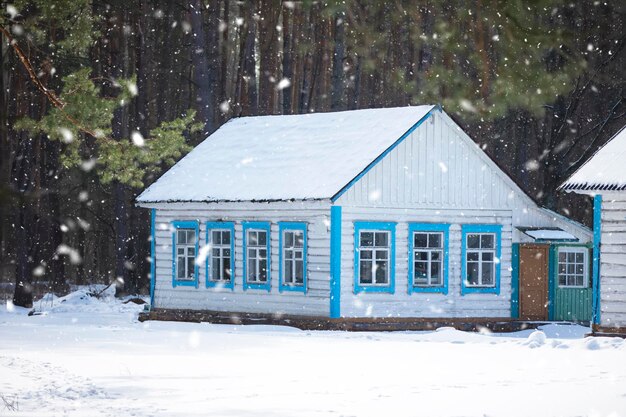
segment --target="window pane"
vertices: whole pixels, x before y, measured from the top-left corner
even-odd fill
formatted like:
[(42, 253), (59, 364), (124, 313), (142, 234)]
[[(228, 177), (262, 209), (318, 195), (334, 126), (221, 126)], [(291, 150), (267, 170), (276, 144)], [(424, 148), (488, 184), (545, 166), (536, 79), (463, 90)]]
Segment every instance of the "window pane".
[(431, 284), (436, 285), (441, 284), (442, 280), (441, 273), (441, 262), (432, 262), (431, 265)]
[(302, 250), (298, 250), (294, 252), (295, 256), (295, 259), (303, 259), (303, 252)]
[(474, 262), (468, 262), (467, 265), (467, 281), (469, 285), (478, 285), (479, 283), (479, 268), (478, 263)]
[(195, 257), (189, 256), (187, 259), (187, 278), (193, 278), (195, 274), (194, 271), (194, 267)]
[(230, 244), (231, 242), (231, 232), (229, 231), (224, 231), (222, 235), (222, 243), (225, 244)]
[(582, 264), (577, 264), (576, 267), (576, 274), (582, 276), (582, 275), (584, 271), (584, 265)]
[(257, 233), (253, 231), (248, 231), (248, 240), (247, 244), (251, 246), (257, 246), (258, 242)]
[(212, 231), (211, 236), (211, 243), (213, 243), (215, 245), (220, 245), (222, 242), (222, 237), (220, 232), (218, 231)]
[(428, 261), (428, 252), (424, 251), (418, 251), (416, 252), (415, 253), (415, 260), (418, 261)]
[(467, 237), (467, 247), (469, 248), (473, 248), (475, 249), (480, 248), (480, 235), (476, 234), (468, 234)]
[(583, 262), (584, 254), (582, 253), (576, 253), (576, 262), (579, 263), (583, 263), (584, 261)]
[(562, 274), (559, 274), (559, 285), (562, 286), (566, 286), (567, 284), (566, 275)]
[(294, 236), (293, 232), (288, 231), (284, 233), (284, 240), (285, 238), (284, 246), (287, 247), (293, 247), (294, 245)]
[(221, 250), (218, 248), (213, 248), (211, 252), (212, 257), (215, 258), (220, 256)]
[(180, 255), (184, 255), (185, 249), (184, 251), (184, 247), (178, 247), (177, 250), (177, 254)]
[(178, 230), (177, 231), (177, 244), (183, 244), (183, 245), (187, 243), (186, 240), (186, 234), (184, 230), (180, 229)]
[(360, 283), (367, 284), (371, 284), (372, 282), (372, 263), (369, 261), (362, 261), (360, 262), (360, 266), (359, 277)]
[(267, 243), (267, 232), (263, 231), (259, 231), (258, 234), (258, 244), (261, 246), (265, 246)]
[(231, 259), (228, 257), (223, 259), (222, 263), (223, 267), (223, 278), (227, 280), (230, 280), (231, 274)]
[(291, 283), (293, 280), (293, 265), (291, 261), (288, 261), (284, 263), (285, 271), (285, 283)]
[(423, 233), (415, 233), (414, 238), (414, 247), (419, 248), (425, 248), (428, 246), (427, 243), (427, 234)]
[(430, 248), (440, 248), (441, 246), (441, 234), (437, 233), (435, 234), (430, 234), (429, 236), (429, 240), (428, 244)]
[(304, 233), (300, 231), (295, 233), (295, 237), (294, 246), (300, 248), (304, 247)]
[(259, 250), (258, 251), (258, 257), (261, 259), (266, 259), (267, 257), (267, 250), (263, 249)]
[(492, 234), (485, 234), (481, 235), (481, 248), (486, 249), (490, 249), (494, 248), (494, 235)]
[(435, 251), (431, 252), (431, 259), (435, 261), (441, 260), (442, 256), (442, 252), (438, 251)]
[(211, 265), (211, 279), (214, 280), (219, 280), (220, 278), (220, 260), (218, 259), (214, 259)]
[(376, 259), (379, 260), (387, 260), (388, 258), (388, 254), (389, 252), (385, 250), (377, 250), (376, 253)]
[(263, 260), (259, 261), (259, 280), (262, 281), (266, 281), (267, 279), (267, 262), (266, 260)]
[(223, 249), (223, 253), (222, 256), (226, 257), (230, 257), (231, 255), (231, 250), (229, 249)]
[(380, 247), (387, 247), (388, 245), (388, 233), (386, 232), (379, 232), (375, 233), (375, 246)]
[(561, 263), (566, 261), (566, 253), (562, 252), (560, 252), (559, 255), (559, 262)]
[(195, 247), (189, 247), (188, 250), (188, 255), (191, 256), (195, 256)]
[(494, 264), (490, 263), (482, 263), (482, 284), (485, 285), (490, 286), (494, 284), (493, 275), (494, 268)]
[(558, 273), (561, 274), (565, 274), (566, 272), (566, 265), (563, 263), (559, 263), (559, 268)]
[(296, 268), (295, 275), (295, 282), (298, 283), (303, 283), (304, 272), (303, 267), (303, 261), (296, 261), (295, 264)]
[(415, 282), (418, 283), (427, 283), (428, 263), (426, 262), (415, 262), (415, 269), (414, 273), (415, 277)]
[(290, 260), (294, 258), (293, 252), (294, 251), (290, 249), (286, 249), (284, 252), (284, 256), (286, 260)]
[(483, 252), (482, 255), (482, 260), (488, 262), (492, 262), (494, 259), (494, 254), (491, 252)]
[(567, 262), (569, 263), (573, 263), (575, 260), (575, 253), (573, 253), (569, 252), (568, 254), (567, 252)]
[(378, 284), (382, 284), (387, 283), (387, 274), (388, 262), (386, 261), (376, 261), (376, 272), (375, 277), (377, 285)]
[(467, 260), (470, 261), (479, 261), (479, 253), (477, 252), (468, 252), (467, 255)]
[(578, 275), (577, 277), (576, 275), (576, 286), (582, 286), (584, 285), (583, 281), (583, 277), (582, 275)]
[(177, 278), (182, 279), (186, 278), (185, 277), (185, 257), (180, 255), (177, 259)]
[(360, 246), (373, 246), (373, 233), (371, 232), (361, 232), (360, 235)]
[(373, 253), (373, 251), (371, 250), (360, 250), (360, 258), (363, 259), (372, 259)]
[(256, 263), (254, 259), (250, 259), (247, 267), (248, 269), (248, 279), (252, 281), (256, 280), (257, 272), (257, 267)]

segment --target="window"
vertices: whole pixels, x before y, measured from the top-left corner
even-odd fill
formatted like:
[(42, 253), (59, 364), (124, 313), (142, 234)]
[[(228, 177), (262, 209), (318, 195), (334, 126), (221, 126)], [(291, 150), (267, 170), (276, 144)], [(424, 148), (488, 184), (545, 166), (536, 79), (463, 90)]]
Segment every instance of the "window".
[(232, 289), (234, 288), (234, 223), (230, 222), (207, 222), (207, 243), (208, 249), (206, 269), (206, 287), (212, 287), (219, 286)]
[(500, 255), (501, 225), (463, 225), (462, 230), (462, 294), (475, 292), (482, 293), (499, 293), (500, 279)]
[(198, 280), (198, 268), (196, 264), (196, 259), (198, 251), (198, 226), (197, 222), (191, 221), (177, 221), (172, 223), (173, 227), (173, 286), (197, 286)]
[(395, 252), (395, 223), (365, 222), (355, 222), (355, 292), (394, 292)]
[(583, 247), (562, 247), (558, 249), (558, 281), (559, 287), (580, 288), (588, 288), (588, 280), (587, 276), (588, 272), (588, 249)]
[(280, 270), (279, 272), (280, 280), (279, 287), (280, 291), (295, 291), (306, 292), (306, 223), (280, 222), (279, 227)]
[(447, 293), (448, 284), (447, 280), (448, 262), (448, 243), (449, 225), (445, 224), (409, 224), (409, 293), (416, 292), (434, 292)]
[(270, 292), (270, 222), (243, 222), (244, 246), (244, 289), (265, 289)]

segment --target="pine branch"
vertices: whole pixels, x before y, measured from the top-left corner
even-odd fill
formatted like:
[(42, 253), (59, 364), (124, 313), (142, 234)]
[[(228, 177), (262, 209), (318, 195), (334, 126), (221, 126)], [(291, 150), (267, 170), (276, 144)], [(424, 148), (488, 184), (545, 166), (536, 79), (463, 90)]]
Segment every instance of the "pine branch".
[(105, 139), (113, 143), (118, 143), (116, 140), (102, 135), (99, 135), (94, 131), (84, 126), (76, 119), (64, 110), (66, 103), (59, 98), (54, 92), (46, 87), (37, 76), (32, 64), (29, 59), (6, 28), (0, 26), (0, 32), (5, 36), (26, 70), (31, 80), (39, 90), (43, 93), (50, 103), (60, 111), (62, 115), (80, 131), (92, 137)]

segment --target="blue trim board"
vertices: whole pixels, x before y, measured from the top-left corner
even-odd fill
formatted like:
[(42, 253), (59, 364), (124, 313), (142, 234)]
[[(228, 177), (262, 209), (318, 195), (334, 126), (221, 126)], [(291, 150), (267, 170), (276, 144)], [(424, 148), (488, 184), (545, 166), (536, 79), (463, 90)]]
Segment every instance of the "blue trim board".
[(156, 209), (152, 207), (151, 212), (151, 224), (150, 247), (151, 252), (150, 279), (150, 307), (152, 308), (154, 305), (154, 300), (156, 281)]
[(331, 202), (335, 202), (349, 189), (365, 175), (375, 166), (388, 154), (400, 144), (415, 130), (431, 116), (434, 110), (442, 111), (441, 107), (437, 105), (430, 110), (389, 147), (375, 159), (371, 162), (355, 177), (332, 197), (331, 198)]
[[(301, 292), (306, 294), (307, 290), (307, 223), (303, 222), (279, 222), (279, 292), (288, 291)], [(303, 284), (285, 284), (283, 275), (284, 271), (283, 235), (286, 230), (303, 231)]]
[(601, 251), (601, 222), (602, 200), (602, 195), (598, 194), (594, 196), (593, 206), (594, 204), (593, 215), (593, 253), (592, 276), (592, 320), (594, 324), (600, 324), (601, 320), (601, 299), (600, 294), (601, 288), (600, 271), (601, 261), (600, 263)]
[(176, 231), (179, 229), (194, 229), (196, 234), (195, 250), (196, 256), (198, 256), (199, 240), (199, 226), (197, 221), (172, 221), (172, 228), (172, 283), (173, 287), (182, 286), (193, 286), (198, 287), (198, 280), (199, 270), (198, 265), (194, 265), (194, 280), (178, 280), (176, 272), (176, 262), (177, 258), (176, 249)]
[(548, 320), (554, 320), (556, 308), (556, 293), (558, 265), (557, 261), (558, 259), (558, 245), (550, 245), (549, 249), (548, 272)]
[(331, 206), (330, 215), (330, 318), (339, 318), (341, 314), (341, 304), (340, 300), (341, 286), (341, 249), (342, 245), (341, 241), (342, 225), (342, 206)]
[[(415, 292), (422, 293), (437, 293), (448, 294), (448, 288), (449, 254), (449, 224), (427, 223), (409, 223), (408, 230), (409, 251), (408, 254), (408, 294)], [(414, 243), (413, 232), (441, 232), (443, 235), (443, 253), (442, 266), (443, 284), (440, 286), (432, 286), (428, 287), (416, 286), (413, 284), (414, 280)]]
[[(486, 225), (488, 224), (471, 224), (467, 225), (462, 225), (462, 240), (461, 275), (461, 295), (476, 293), (499, 294), (500, 292), (501, 264), (501, 237), (502, 225), (496, 224)], [(495, 265), (495, 285), (491, 287), (473, 287), (466, 285), (466, 273), (467, 235), (472, 233), (494, 233), (496, 236), (496, 257), (498, 261)]]
[(226, 288), (234, 290), (235, 274), (235, 226), (234, 222), (206, 222), (206, 245), (210, 245), (210, 235), (212, 230), (229, 230), (231, 233), (230, 245), (231, 253), (231, 277), (230, 282), (216, 281), (210, 279), (210, 263), (212, 259), (212, 255), (210, 249), (207, 254), (205, 264), (205, 282), (206, 288)]
[(519, 269), (520, 265), (519, 261), (520, 251), (520, 243), (512, 243), (512, 264), (511, 287), (511, 318), (515, 319), (519, 319)]
[[(242, 221), (243, 231), (243, 290), (254, 289), (265, 290), (271, 292), (271, 224), (270, 222)], [(267, 232), (266, 248), (267, 250), (267, 281), (264, 283), (247, 283), (247, 260), (248, 256), (247, 249), (247, 230), (263, 230)]]
[[(357, 294), (362, 292), (383, 293), (388, 293), (393, 294), (395, 291), (395, 239), (396, 223), (390, 222), (380, 222), (358, 221), (354, 223), (354, 293)], [(359, 283), (359, 263), (360, 259), (358, 247), (359, 247), (359, 233), (362, 231), (390, 231), (390, 248), (389, 271), (389, 284), (385, 286), (375, 285), (363, 285)]]

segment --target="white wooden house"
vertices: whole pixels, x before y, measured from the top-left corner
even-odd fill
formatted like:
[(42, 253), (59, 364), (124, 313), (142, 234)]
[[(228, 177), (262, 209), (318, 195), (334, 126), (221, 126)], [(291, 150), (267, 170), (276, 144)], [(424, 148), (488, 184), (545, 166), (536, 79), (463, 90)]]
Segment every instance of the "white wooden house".
[(396, 317), (423, 318), (488, 318), (585, 319), (584, 314), (566, 310), (559, 318), (553, 262), (558, 253), (582, 253), (581, 263), (587, 262), (591, 230), (535, 204), (438, 105), (311, 114), (235, 118), (221, 127), (137, 197), (139, 206), (152, 209), (153, 265), (151, 296), (153, 309), (196, 310), (289, 315), (328, 318)]
[(594, 197), (594, 254), (593, 277), (595, 293), (594, 302), (594, 324), (597, 331), (626, 333), (626, 126), (604, 146), (599, 150), (561, 186), (562, 190), (588, 195)]

